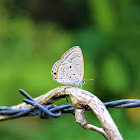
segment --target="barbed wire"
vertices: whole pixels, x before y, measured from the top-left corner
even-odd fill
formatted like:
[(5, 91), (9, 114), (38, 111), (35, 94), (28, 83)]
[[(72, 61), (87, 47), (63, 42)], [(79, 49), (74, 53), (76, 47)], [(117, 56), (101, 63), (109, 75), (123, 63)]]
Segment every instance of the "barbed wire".
[[(72, 104), (66, 104), (58, 106), (53, 104), (43, 105), (37, 103), (28, 93), (21, 89), (20, 88), (20, 93), (28, 99), (23, 99), (24, 102), (31, 105), (33, 107), (28, 108), (24, 108), (18, 109), (10, 107), (5, 106), (1, 106), (0, 109), (0, 115), (9, 115), (9, 119), (17, 118), (25, 116), (33, 116), (40, 115), (38, 116), (42, 119), (47, 119), (49, 117), (57, 118), (61, 116), (62, 113), (70, 113), (75, 114), (75, 108), (72, 107)], [(136, 99), (121, 99), (123, 100), (118, 100), (104, 103), (104, 104), (106, 107), (115, 108), (129, 108), (140, 107), (140, 100)], [(85, 108), (89, 110), (89, 109), (86, 105)]]

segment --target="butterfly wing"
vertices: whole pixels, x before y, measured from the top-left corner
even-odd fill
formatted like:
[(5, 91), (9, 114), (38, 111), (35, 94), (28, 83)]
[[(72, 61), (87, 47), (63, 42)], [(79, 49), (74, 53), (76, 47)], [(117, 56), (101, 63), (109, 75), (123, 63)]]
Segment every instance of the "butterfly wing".
[(70, 49), (65, 53), (63, 55), (60, 60), (56, 62), (52, 68), (52, 75), (54, 80), (59, 83), (71, 85), (81, 85), (81, 82), (83, 78), (84, 74), (84, 66), (83, 55), (81, 50), (80, 47), (76, 46)]

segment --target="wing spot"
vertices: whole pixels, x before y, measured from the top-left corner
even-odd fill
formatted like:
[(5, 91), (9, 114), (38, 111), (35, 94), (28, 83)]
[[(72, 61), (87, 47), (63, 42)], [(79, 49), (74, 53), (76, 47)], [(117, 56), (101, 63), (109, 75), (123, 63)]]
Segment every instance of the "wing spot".
[(72, 67), (71, 65), (70, 68)]
[(73, 75), (75, 75), (74, 73)]
[(54, 72), (54, 75), (58, 75), (58, 73), (56, 72)]

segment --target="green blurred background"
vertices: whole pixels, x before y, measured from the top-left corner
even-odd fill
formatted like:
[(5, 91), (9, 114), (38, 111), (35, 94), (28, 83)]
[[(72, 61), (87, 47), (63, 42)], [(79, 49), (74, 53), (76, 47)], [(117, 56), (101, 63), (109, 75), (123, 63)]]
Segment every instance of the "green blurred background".
[[(140, 47), (140, 0), (98, 0), (78, 1), (70, 0), (26, 0), (22, 1), (16, 0), (1, 0), (0, 5), (0, 93), (0, 106), (12, 106), (20, 103), (23, 97), (20, 95), (18, 90), (22, 88), (26, 91), (33, 97), (39, 96), (54, 88), (61, 86), (61, 84), (54, 82), (51, 76), (51, 69), (54, 63), (61, 58), (62, 54), (73, 46), (79, 45), (81, 48), (84, 56), (85, 70), (84, 78), (94, 79), (93, 85), (89, 79), (84, 86), (83, 84), (84, 89), (90, 91), (100, 98), (102, 102), (129, 98), (140, 99)], [(105, 138), (97, 133), (90, 130), (85, 130), (76, 124), (75, 117), (71, 114), (64, 114), (59, 118), (55, 119), (51, 118), (47, 120), (42, 120), (38, 117), (27, 117), (1, 122), (0, 127), (0, 140), (18, 139), (25, 140), (38, 139), (43, 140), (45, 139), (50, 140), (52, 139), (57, 140), (61, 139), (72, 140), (88, 140), (95, 139), (102, 140)], [(140, 108), (135, 108), (133, 109), (109, 109), (110, 113), (124, 138), (128, 140), (136, 140), (140, 139)], [(92, 112), (87, 112), (86, 115), (88, 122), (100, 127), (100, 123)], [(58, 105), (67, 103), (66, 100), (62, 100), (56, 103)]]

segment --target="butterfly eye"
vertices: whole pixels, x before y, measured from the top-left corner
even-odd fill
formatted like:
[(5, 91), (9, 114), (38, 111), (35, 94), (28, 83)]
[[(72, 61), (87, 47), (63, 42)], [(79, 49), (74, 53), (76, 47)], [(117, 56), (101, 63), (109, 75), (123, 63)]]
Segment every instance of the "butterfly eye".
[(85, 84), (85, 81), (83, 79), (82, 84)]

